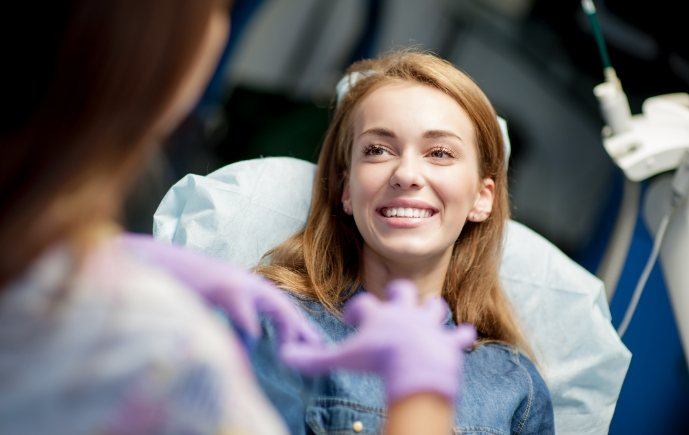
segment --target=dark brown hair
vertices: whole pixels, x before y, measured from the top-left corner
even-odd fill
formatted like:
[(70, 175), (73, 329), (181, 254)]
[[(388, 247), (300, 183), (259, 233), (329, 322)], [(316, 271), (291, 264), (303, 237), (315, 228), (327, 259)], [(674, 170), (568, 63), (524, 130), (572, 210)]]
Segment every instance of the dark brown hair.
[(215, 7), (224, 7), (228, 1), (217, 0), (74, 0), (47, 3), (41, 6), (26, 1), (6, 17), (17, 22), (23, 31), (15, 36), (18, 47), (3, 63), (10, 71), (10, 80), (2, 82), (4, 105), (12, 109), (12, 115), (3, 119), (0, 129), (1, 158), (0, 175), (0, 287), (19, 274), (44, 249), (58, 240), (68, 239), (79, 229), (89, 224), (117, 216), (125, 191), (161, 137), (154, 128), (194, 63)]

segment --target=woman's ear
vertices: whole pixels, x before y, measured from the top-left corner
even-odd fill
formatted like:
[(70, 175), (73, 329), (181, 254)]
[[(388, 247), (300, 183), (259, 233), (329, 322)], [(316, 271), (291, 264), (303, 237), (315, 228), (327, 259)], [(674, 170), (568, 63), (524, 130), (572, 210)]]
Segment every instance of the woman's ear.
[(346, 172), (344, 176), (343, 190), (341, 199), (343, 210), (346, 214), (351, 215), (353, 214), (349, 190), (348, 177)]
[(492, 211), (493, 202), (495, 191), (495, 184), (492, 178), (484, 178), (481, 182), (481, 187), (477, 193), (477, 197), (472, 208), (469, 213), (467, 219), (473, 222), (481, 222), (486, 220), (490, 215)]

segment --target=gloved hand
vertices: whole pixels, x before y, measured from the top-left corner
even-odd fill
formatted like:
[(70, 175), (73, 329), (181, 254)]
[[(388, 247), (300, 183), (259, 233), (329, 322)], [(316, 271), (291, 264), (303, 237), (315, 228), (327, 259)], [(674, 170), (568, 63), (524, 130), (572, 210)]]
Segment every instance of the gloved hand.
[(119, 237), (118, 242), (126, 249), (130, 250), (141, 259), (161, 268), (195, 291), (210, 304), (223, 310), (234, 324), (252, 338), (257, 338), (261, 332), (258, 316), (258, 311), (267, 314), (273, 321), (276, 327), (280, 344), (295, 342), (315, 344), (321, 343), (321, 337), (307, 320), (280, 290), (267, 280), (242, 269), (189, 250), (156, 241), (150, 236), (125, 233)]
[(384, 382), (389, 403), (415, 393), (428, 392), (438, 393), (451, 401), (456, 397), (463, 365), (463, 350), (476, 340), (476, 332), (472, 325), (461, 325), (455, 329), (448, 329), (442, 324), (449, 311), (445, 303), (440, 297), (426, 300), (424, 304), (418, 305), (416, 288), (410, 281), (397, 280), (387, 284), (388, 302), (381, 301), (371, 294), (363, 294), (352, 299), (345, 307), (344, 316), (345, 323), (358, 327), (358, 332), (334, 347), (314, 346), (295, 344), (285, 346), (282, 350), (283, 360), (299, 370), (315, 375), (335, 369), (345, 369), (374, 372), (380, 376)]

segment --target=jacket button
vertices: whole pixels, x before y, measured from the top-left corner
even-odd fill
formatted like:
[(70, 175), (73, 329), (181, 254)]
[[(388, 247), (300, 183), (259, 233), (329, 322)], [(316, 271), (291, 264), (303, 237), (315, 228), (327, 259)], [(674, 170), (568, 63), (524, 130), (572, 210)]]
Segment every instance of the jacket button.
[(364, 428), (363, 423), (360, 421), (355, 421), (352, 425), (352, 427), (353, 431), (357, 433), (361, 432)]

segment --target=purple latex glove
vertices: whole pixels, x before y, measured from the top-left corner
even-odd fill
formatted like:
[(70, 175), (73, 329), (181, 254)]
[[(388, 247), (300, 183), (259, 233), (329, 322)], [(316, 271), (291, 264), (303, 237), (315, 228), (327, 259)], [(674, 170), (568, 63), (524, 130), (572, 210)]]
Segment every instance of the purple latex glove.
[(322, 342), (321, 336), (281, 291), (266, 279), (234, 266), (186, 249), (157, 241), (150, 236), (127, 233), (119, 237), (118, 242), (143, 260), (161, 268), (195, 291), (210, 304), (223, 310), (234, 324), (253, 338), (257, 338), (261, 332), (258, 313), (264, 313), (272, 319), (276, 327), (280, 344), (295, 342), (318, 344)]
[(352, 299), (345, 307), (344, 320), (349, 324), (358, 327), (358, 332), (334, 347), (314, 346), (295, 344), (285, 346), (282, 350), (283, 360), (294, 367), (310, 374), (320, 374), (335, 369), (345, 369), (373, 372), (381, 376), (386, 388), (388, 403), (415, 393), (428, 392), (438, 393), (451, 401), (455, 399), (460, 382), (456, 377), (461, 376), (463, 364), (463, 350), (474, 343), (477, 335), (472, 325), (461, 325), (455, 329), (446, 328), (443, 324), (449, 310), (440, 297), (427, 299), (421, 306), (417, 302), (417, 290), (410, 281), (397, 280), (388, 284), (387, 289), (390, 301), (384, 302), (369, 294), (363, 294)]

